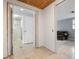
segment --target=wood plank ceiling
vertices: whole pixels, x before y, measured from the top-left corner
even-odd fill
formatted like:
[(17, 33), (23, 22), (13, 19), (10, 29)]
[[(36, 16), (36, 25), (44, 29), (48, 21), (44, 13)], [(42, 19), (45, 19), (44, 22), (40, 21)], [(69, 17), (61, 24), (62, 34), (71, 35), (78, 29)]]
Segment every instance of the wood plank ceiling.
[(43, 9), (56, 0), (17, 0), (27, 4), (34, 6), (38, 8)]

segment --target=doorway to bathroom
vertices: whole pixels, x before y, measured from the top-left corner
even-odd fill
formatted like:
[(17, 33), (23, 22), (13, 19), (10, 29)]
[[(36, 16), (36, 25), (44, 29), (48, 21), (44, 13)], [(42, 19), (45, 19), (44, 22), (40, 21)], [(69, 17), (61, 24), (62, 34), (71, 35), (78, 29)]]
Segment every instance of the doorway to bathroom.
[(28, 49), (35, 48), (35, 12), (31, 10), (23, 8), (24, 7), (16, 6), (14, 5), (12, 8), (12, 36), (13, 34), (12, 38), (13, 42), (12, 40), (13, 46), (13, 53), (15, 58), (19, 56), (23, 56), (21, 55), (23, 54), (25, 49)]

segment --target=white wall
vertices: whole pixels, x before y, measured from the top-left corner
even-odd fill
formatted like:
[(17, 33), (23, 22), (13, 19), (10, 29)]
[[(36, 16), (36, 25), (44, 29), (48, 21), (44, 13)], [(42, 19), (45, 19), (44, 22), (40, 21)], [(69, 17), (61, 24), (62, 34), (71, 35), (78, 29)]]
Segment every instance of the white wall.
[(75, 0), (65, 0), (64, 2), (56, 6), (55, 9), (56, 13), (55, 11), (57, 20), (63, 20), (63, 19), (75, 17), (75, 14), (73, 13), (71, 13), (71, 11), (75, 11)]
[[(44, 46), (49, 49), (53, 52), (55, 52), (56, 49), (55, 48), (56, 42), (55, 44), (56, 38), (56, 34), (55, 36), (56, 30), (55, 25), (54, 12), (54, 5), (52, 4), (50, 5), (42, 11), (41, 11), (40, 15), (41, 13), (40, 19), (41, 17), (40, 26), (41, 26), (40, 30), (43, 37), (42, 36), (43, 42), (43, 46)], [(52, 31), (53, 29), (53, 33)]]
[(3, 2), (3, 12), (4, 10), (3, 15), (4, 15), (3, 22), (4, 22), (3, 25), (3, 57), (6, 57), (7, 55), (7, 1), (5, 0), (3, 0), (4, 4)]
[(43, 46), (43, 22), (42, 15), (41, 11), (39, 12), (37, 12), (36, 15), (35, 25), (35, 29), (36, 33), (35, 31), (36, 35), (35, 33), (36, 41), (36, 47), (40, 47)]
[(38, 14), (38, 19), (36, 20), (36, 24), (38, 31), (37, 35), (39, 33), (38, 37), (39, 41), (39, 47), (41, 46), (45, 46), (43, 45), (44, 41), (43, 43), (44, 37), (44, 21), (46, 21), (42, 18), (45, 18), (43, 16), (43, 12), (41, 10)]

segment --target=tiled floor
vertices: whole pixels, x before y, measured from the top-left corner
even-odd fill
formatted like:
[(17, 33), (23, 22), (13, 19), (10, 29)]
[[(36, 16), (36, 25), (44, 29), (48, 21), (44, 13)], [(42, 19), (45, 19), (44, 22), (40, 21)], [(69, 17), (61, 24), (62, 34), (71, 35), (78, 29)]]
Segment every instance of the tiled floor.
[(8, 58), (6, 59), (74, 59), (74, 42), (72, 41), (63, 41), (63, 43), (60, 41), (58, 41), (57, 44), (57, 52), (55, 53), (52, 52), (46, 48), (42, 47), (38, 48), (28, 48), (30, 49), (25, 48), (21, 48), (16, 50), (15, 55)]

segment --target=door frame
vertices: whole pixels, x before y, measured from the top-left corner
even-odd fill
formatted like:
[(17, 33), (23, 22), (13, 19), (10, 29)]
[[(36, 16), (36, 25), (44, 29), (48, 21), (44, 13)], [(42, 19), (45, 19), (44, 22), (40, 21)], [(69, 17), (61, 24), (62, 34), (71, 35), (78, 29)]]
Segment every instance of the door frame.
[[(7, 1), (7, 57), (8, 57), (12, 55), (13, 55), (13, 49), (12, 36), (12, 9), (9, 3)], [(10, 31), (9, 32), (9, 30), (10, 30)], [(10, 46), (9, 47), (9, 45), (10, 45)]]
[[(13, 37), (11, 37), (11, 39), (12, 41), (11, 41), (12, 46), (11, 46), (11, 54), (10, 55), (8, 55), (8, 49), (10, 49), (8, 48), (8, 38), (7, 38), (7, 57), (13, 55), (13, 39), (12, 39)], [(36, 40), (36, 17), (38, 17), (38, 16), (36, 16), (37, 13), (36, 12), (33, 15), (35, 19), (35, 47), (39, 46), (36, 43), (37, 40)], [(22, 6), (19, 5), (16, 5), (16, 4), (12, 4), (13, 3), (7, 2), (7, 11), (8, 11), (8, 6), (11, 7), (14, 5), (22, 7)], [(13, 30), (12, 30), (12, 24), (13, 22), (11, 21), (10, 25), (11, 24), (11, 34), (13, 34), (13, 32), (12, 32)], [(7, 32), (8, 32), (8, 21), (7, 21)], [(32, 9), (26, 8), (23, 6), (23, 8), (31, 10)], [(7, 15), (8, 15), (8, 12), (7, 12)], [(11, 17), (12, 15), (9, 15)], [(7, 18), (7, 20), (9, 19)], [(8, 37), (8, 34), (7, 37)], [(12, 14), (12, 12), (11, 13)], [(11, 5), (11, 6), (10, 6)], [(8, 16), (7, 17), (8, 17)], [(12, 20), (12, 19), (11, 19)], [(13, 35), (12, 35), (13, 36)]]

